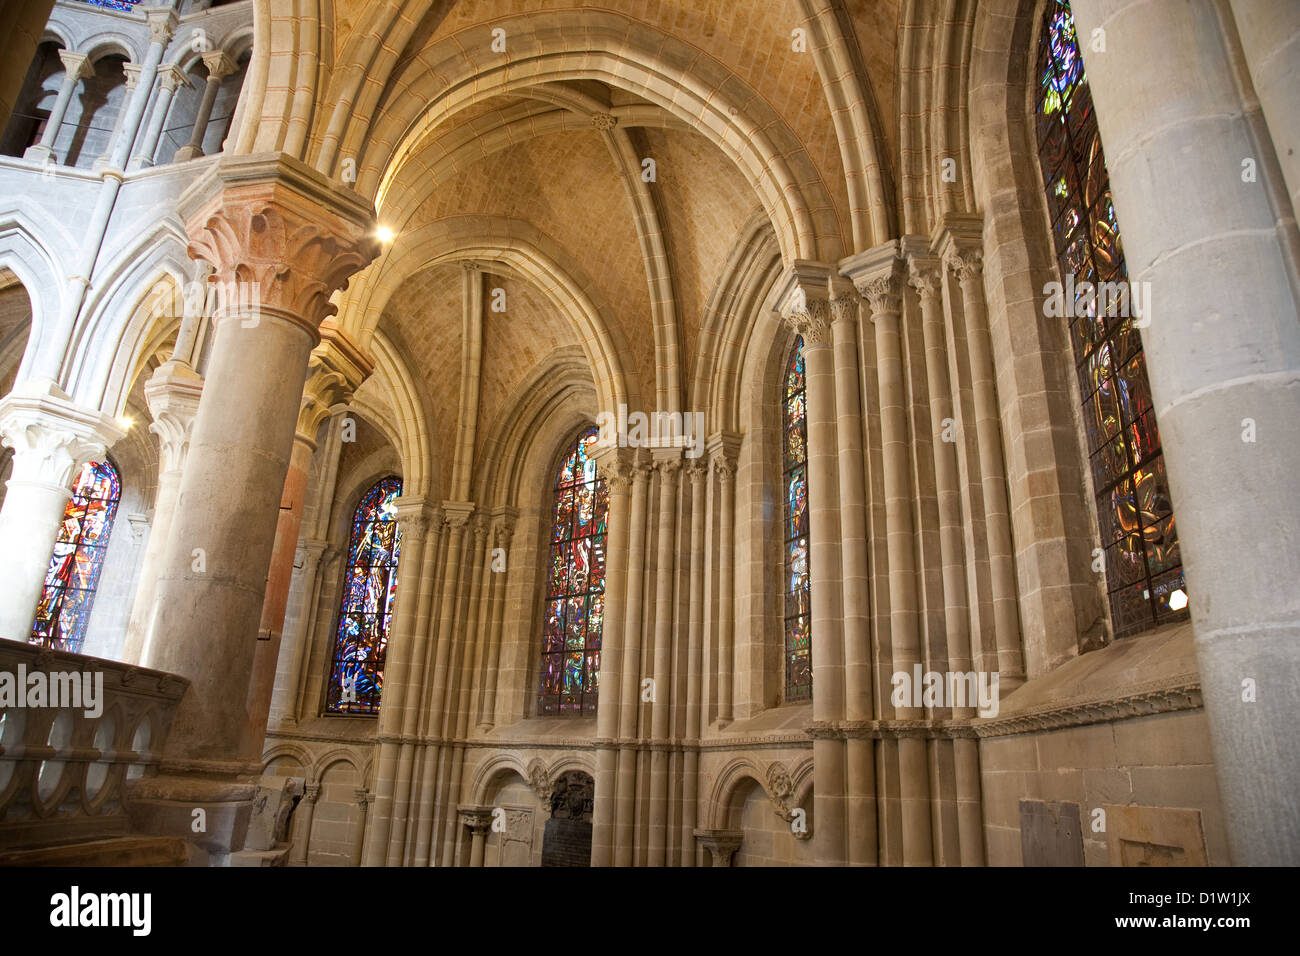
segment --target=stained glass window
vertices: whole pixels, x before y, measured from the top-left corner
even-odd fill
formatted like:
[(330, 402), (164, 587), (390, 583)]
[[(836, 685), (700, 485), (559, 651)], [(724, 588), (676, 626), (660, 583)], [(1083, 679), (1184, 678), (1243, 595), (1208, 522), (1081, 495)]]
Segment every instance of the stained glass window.
[(81, 652), (121, 492), (120, 475), (109, 461), (87, 463), (83, 467), (66, 506), (28, 642), (66, 651)]
[(1128, 635), (1185, 615), (1187, 594), (1165, 468), (1139, 331), (1133, 326), (1148, 304), (1141, 285), (1130, 289), (1094, 108), (1068, 2), (1049, 0), (1044, 16), (1037, 66), (1037, 130), (1039, 154), (1064, 292), (1062, 312), (1069, 317), (1070, 338), (1083, 401), (1083, 412), (1105, 562), (1104, 569), (1115, 636)]
[(143, 0), (84, 0), (85, 3), (111, 10), (123, 12), (130, 12)]
[(812, 689), (808, 490), (807, 463), (806, 386), (803, 339), (797, 336), (786, 365), (783, 387), (784, 576), (785, 580), (784, 623), (785, 700), (809, 699)]
[(596, 713), (605, 591), (608, 489), (590, 456), (599, 435), (594, 426), (579, 434), (567, 449), (556, 478), (550, 553), (545, 597), (538, 713), (546, 715), (565, 714), (592, 716)]
[(343, 594), (327, 692), (326, 712), (336, 714), (375, 714), (379, 711), (386, 651), (396, 590), (400, 544), (394, 500), (402, 493), (402, 479), (390, 475), (373, 484), (362, 497), (354, 513), (349, 540)]

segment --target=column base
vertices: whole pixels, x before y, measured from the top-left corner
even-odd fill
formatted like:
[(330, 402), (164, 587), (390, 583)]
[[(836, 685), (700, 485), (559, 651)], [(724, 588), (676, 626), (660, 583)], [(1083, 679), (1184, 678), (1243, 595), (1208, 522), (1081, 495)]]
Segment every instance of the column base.
[(44, 165), (51, 163), (54, 159), (54, 153), (52, 148), (39, 145), (34, 145), (27, 148), (24, 152), (22, 159), (35, 162)]
[(205, 851), (214, 865), (226, 865), (233, 853), (243, 850), (258, 789), (256, 781), (215, 780), (196, 777), (156, 776), (142, 779), (127, 785), (125, 805), (132, 826), (138, 833), (181, 838)]
[(189, 161), (206, 155), (200, 148), (187, 145), (177, 150), (173, 157), (173, 162), (176, 163)]
[(126, 172), (136, 172), (144, 169), (151, 168), (154, 164), (152, 160), (142, 156), (137, 156), (129, 161)]

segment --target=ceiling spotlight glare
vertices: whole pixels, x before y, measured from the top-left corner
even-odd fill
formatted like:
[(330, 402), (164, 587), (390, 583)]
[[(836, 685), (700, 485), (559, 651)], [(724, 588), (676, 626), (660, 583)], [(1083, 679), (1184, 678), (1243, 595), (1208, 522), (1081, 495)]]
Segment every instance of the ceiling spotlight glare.
[(1183, 589), (1177, 589), (1171, 595), (1169, 601), (1169, 606), (1172, 611), (1181, 611), (1188, 605), (1188, 597)]

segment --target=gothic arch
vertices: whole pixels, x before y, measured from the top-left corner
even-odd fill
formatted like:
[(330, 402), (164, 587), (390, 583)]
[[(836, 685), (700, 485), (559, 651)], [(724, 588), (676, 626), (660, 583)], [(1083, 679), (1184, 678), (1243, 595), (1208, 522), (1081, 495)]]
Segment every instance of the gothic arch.
[[(27, 198), (17, 198), (0, 216), (0, 267), (9, 269), (24, 286), (31, 304), (31, 330), (17, 377), (19, 384), (31, 374), (31, 366), (47, 353), (52, 359), (56, 350), (61, 354), (62, 344), (49, 341), (64, 305), (66, 265), (48, 250), (55, 248), (74, 249), (76, 245), (63, 227)], [(43, 236), (46, 227), (55, 233), (50, 236)], [(43, 222), (42, 228), (35, 227), (35, 222)]]
[(521, 760), (513, 754), (498, 753), (484, 761), (477, 767), (469, 792), (472, 796), (472, 802), (477, 805), (484, 805), (488, 798), (488, 794), (493, 784), (500, 778), (512, 773), (516, 775), (522, 780), (527, 781), (527, 772)]
[(490, 217), (470, 216), (442, 220), (409, 234), (399, 236), (377, 266), (360, 275), (341, 306), (337, 324), (352, 334), (365, 348), (369, 335), (377, 328), (384, 308), (401, 283), (423, 269), (443, 262), (476, 261), (493, 264), (537, 288), (571, 324), (586, 353), (601, 400), (601, 408), (615, 409), (620, 403), (639, 408), (639, 398), (634, 380), (626, 376), (620, 356), (631, 354), (616, 325), (605, 318), (610, 312), (577, 262), (533, 226), (525, 222)]

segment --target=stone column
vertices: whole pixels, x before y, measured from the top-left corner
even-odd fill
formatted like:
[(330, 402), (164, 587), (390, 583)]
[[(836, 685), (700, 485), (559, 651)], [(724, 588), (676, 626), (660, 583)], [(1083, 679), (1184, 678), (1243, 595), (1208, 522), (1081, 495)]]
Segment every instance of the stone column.
[[(1205, 703), (1232, 859), (1237, 865), (1285, 865), (1300, 861), (1300, 751), (1293, 738), (1300, 695), (1300, 576), (1300, 554), (1294, 535), (1300, 491), (1300, 444), (1294, 439), (1300, 415), (1300, 336), (1293, 260), (1280, 238), (1278, 210), (1264, 182), (1243, 182), (1243, 159), (1258, 156), (1213, 0), (1078, 0), (1072, 5), (1080, 37), (1104, 28), (1109, 51), (1099, 56), (1082, 44), (1106, 155), (1130, 280), (1148, 293), (1141, 331), (1179, 534)], [(1141, 94), (1156, 88), (1181, 91), (1156, 103)]]
[(982, 254), (978, 249), (954, 239), (945, 248), (945, 263), (957, 276), (961, 289), (971, 370), (972, 388), (989, 559), (997, 650), (997, 662), (1001, 693), (1008, 693), (1023, 683), (1025, 675), (1019, 623), (1018, 602), (1000, 419), (996, 396), (991, 344), (982, 280)]
[[(159, 668), (187, 677), (192, 685), (173, 723), (163, 766), (175, 773), (235, 773), (258, 769), (258, 753), (248, 751), (246, 703), (280, 503), (311, 351), (318, 342), (318, 326), (333, 310), (329, 297), (378, 254), (370, 205), (295, 159), (275, 154), (226, 158), (193, 184), (178, 202), (191, 237), (190, 254), (211, 261), (228, 298), (217, 311), (204, 394), (195, 423), (152, 618)], [(190, 802), (169, 806), (158, 796), (155, 832), (188, 831)], [(231, 829), (214, 832), (209, 813), (210, 842), (243, 841), (237, 816), (230, 816)], [(169, 787), (155, 777), (146, 790), (161, 796)], [(226, 802), (243, 805), (243, 795)]]
[(250, 737), (245, 749), (260, 751), (263, 745), (279, 663), (284, 624), (308, 490), (308, 484), (319, 426), (330, 416), (331, 410), (349, 402), (354, 392), (373, 369), (373, 363), (330, 319), (321, 322), (321, 340), (309, 359), (308, 378), (301, 401), (288, 470), (285, 478), (258, 636), (248, 703)]
[(616, 793), (615, 866), (632, 866), (636, 829), (635, 810), (637, 750), (626, 744), (637, 739), (640, 695), (641, 638), (642, 634), (647, 505), (650, 470), (644, 459), (634, 453), (632, 468), (631, 514), (627, 552), (626, 597), (623, 637), (618, 738), (623, 745), (618, 752)]
[(150, 119), (136, 153), (129, 166), (132, 171), (151, 167), (163, 126), (175, 92), (180, 85), (189, 86), (189, 78), (177, 67), (173, 65), (159, 70), (159, 89)]
[(698, 744), (701, 732), (701, 714), (704, 617), (704, 543), (708, 466), (704, 459), (696, 459), (687, 467), (691, 486), (689, 618), (686, 667), (687, 671), (685, 729), (687, 748), (684, 755), (682, 829), (682, 863), (686, 866), (696, 866), (695, 828), (698, 821), (699, 755)]
[(350, 860), (350, 865), (354, 867), (361, 867), (363, 858), (365, 841), (367, 833), (367, 818), (368, 808), (371, 798), (369, 791), (364, 788), (356, 788), (354, 792), (360, 813), (357, 831), (357, 838)]
[(294, 842), (291, 852), (289, 866), (307, 866), (310, 839), (315, 808), (320, 792), (320, 783), (312, 782), (305, 786), (304, 796), (300, 804), (300, 817), (298, 825), (298, 839)]
[(671, 686), (672, 639), (674, 619), (674, 593), (678, 472), (681, 467), (681, 452), (678, 448), (654, 451), (655, 467), (659, 474), (659, 503), (653, 658), (654, 691), (651, 708), (651, 786), (648, 865), (653, 867), (667, 865), (669, 793), (668, 752), (672, 701)]
[(499, 571), (493, 564), (493, 592), (491, 614), (491, 640), (486, 667), (485, 682), (478, 709), (478, 731), (485, 732), (494, 726), (497, 683), (504, 618), (505, 597), (508, 583), (509, 551), (517, 514), (513, 509), (498, 509), (493, 515), (494, 546), (502, 552), (505, 568)]
[(1300, 74), (1295, 65), (1295, 49), (1300, 37), (1300, 6), (1288, 0), (1230, 0), (1232, 13), (1252, 82), (1285, 183), (1285, 191), (1293, 211), (1300, 208), (1300, 121), (1296, 117), (1295, 104), (1300, 101)]
[(461, 824), (470, 830), (471, 836), (471, 851), (469, 867), (482, 867), (484, 863), (486, 841), (492, 822), (492, 807), (469, 807), (461, 806), (458, 811)]
[(93, 66), (89, 61), (87, 55), (60, 49), (58, 54), (64, 66), (65, 76), (39, 143), (26, 149), (22, 158), (44, 164), (52, 162), (54, 158), (53, 148), (77, 85), (83, 79), (93, 75)]
[(869, 593), (870, 585), (867, 551), (866, 483), (864, 469), (858, 348), (860, 297), (851, 284), (839, 279), (831, 303), (837, 433), (844, 620), (844, 676), (845, 696), (843, 716), (856, 730), (845, 739), (847, 849), (850, 866), (877, 863), (874, 740), (859, 731), (873, 718), (873, 705)]
[[(905, 384), (900, 335), (901, 289), (896, 243), (890, 243), (853, 258), (845, 271), (869, 302), (875, 331), (886, 520), (890, 614), (889, 640), (894, 671), (912, 673), (913, 665), (921, 663), (912, 507), (912, 492)], [(891, 803), (898, 807), (902, 835), (901, 862), (895, 846), (884, 861), (926, 866), (933, 862), (925, 739), (905, 728), (882, 742), (884, 764), (889, 765), (896, 753), (898, 790)], [(924, 709), (908, 705), (881, 709), (902, 721), (924, 720)]]
[(224, 51), (218, 50), (203, 54), (202, 59), (208, 71), (204, 90), (196, 116), (191, 138), (188, 144), (178, 149), (174, 155), (173, 162), (183, 162), (203, 156), (203, 143), (208, 127), (213, 107), (224, 78), (234, 73), (238, 67)]
[(710, 865), (714, 867), (730, 867), (732, 863), (732, 857), (743, 841), (743, 832), (727, 830), (712, 830), (698, 829), (694, 831), (695, 839), (709, 851), (711, 861)]
[(116, 144), (123, 134), (123, 129), (127, 112), (141, 73), (141, 64), (128, 63), (123, 64), (125, 79), (124, 96), (103, 154), (96, 158), (93, 168), (97, 172), (109, 166), (114, 148)]
[(724, 728), (734, 720), (735, 648), (734, 634), (735, 622), (734, 602), (735, 590), (735, 477), (739, 437), (732, 434), (719, 432), (709, 438), (707, 445), (718, 481), (719, 541), (716, 555), (718, 563), (718, 601), (717, 728)]
[(153, 420), (149, 428), (159, 439), (159, 470), (152, 525), (129, 621), (123, 654), (124, 660), (150, 667), (153, 641), (147, 627), (152, 615), (153, 600), (176, 506), (177, 495), (203, 388), (203, 379), (186, 361), (174, 356), (156, 370), (145, 387), (145, 398)]
[(113, 144), (108, 165), (116, 169), (124, 169), (132, 152), (132, 147), (139, 133), (152, 92), (164, 51), (170, 40), (179, 21), (177, 14), (172, 9), (160, 7), (144, 11), (151, 31), (150, 45), (141, 63), (137, 84), (132, 95), (127, 102), (126, 116), (122, 123), (121, 134)]
[(623, 652), (623, 627), (627, 571), (627, 546), (629, 537), (631, 473), (629, 457), (620, 448), (607, 448), (596, 451), (597, 463), (609, 489), (606, 583), (606, 615), (603, 633), (596, 736), (593, 742), (596, 750), (597, 766), (593, 820), (592, 866), (611, 866), (614, 861), (618, 745), (620, 714), (620, 689)]
[(102, 459), (107, 449), (124, 436), (126, 432), (110, 417), (77, 405), (51, 382), (40, 387), (34, 382), (28, 387), (20, 386), (0, 401), (0, 442), (14, 450), (12, 470), (0, 515), (0, 638), (27, 643), (31, 635), (34, 617), (72, 486), (85, 462)]
[(840, 525), (835, 360), (832, 342), (829, 268), (815, 263), (799, 263), (788, 277), (779, 301), (784, 322), (803, 339), (806, 380), (807, 459), (809, 518), (812, 689), (814, 756), (814, 840), (818, 862), (823, 865), (843, 865), (846, 859), (845, 748), (838, 729), (845, 713), (841, 530)]

